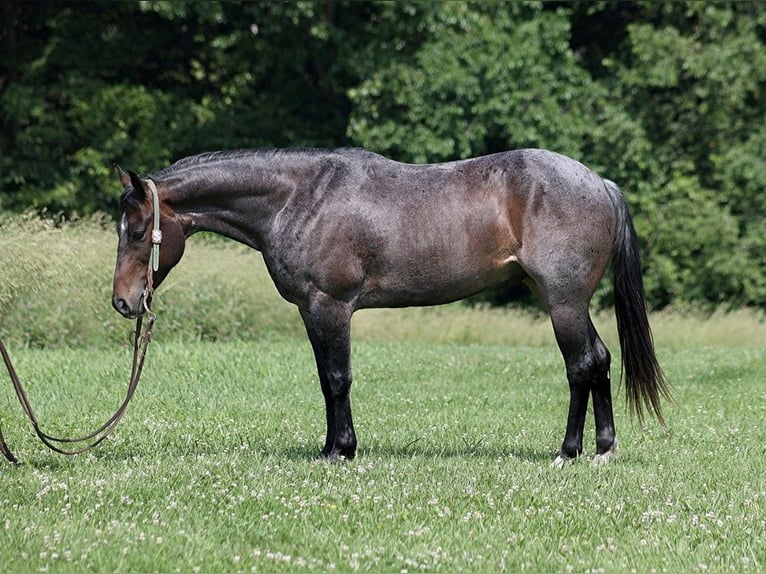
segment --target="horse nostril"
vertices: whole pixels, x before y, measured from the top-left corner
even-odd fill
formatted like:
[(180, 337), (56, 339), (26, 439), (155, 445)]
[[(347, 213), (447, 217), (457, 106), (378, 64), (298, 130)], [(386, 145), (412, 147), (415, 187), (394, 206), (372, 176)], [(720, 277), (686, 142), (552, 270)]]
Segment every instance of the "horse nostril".
[(126, 300), (122, 298), (114, 297), (112, 303), (115, 310), (121, 314), (126, 317), (130, 315), (130, 309), (128, 304)]

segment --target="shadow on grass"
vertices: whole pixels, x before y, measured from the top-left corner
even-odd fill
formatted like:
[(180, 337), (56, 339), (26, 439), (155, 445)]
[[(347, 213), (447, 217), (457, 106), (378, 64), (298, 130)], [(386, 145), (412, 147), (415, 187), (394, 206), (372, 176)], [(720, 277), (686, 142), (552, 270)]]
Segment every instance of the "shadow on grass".
[[(210, 457), (225, 456), (236, 453), (252, 458), (254, 465), (259, 460), (270, 457), (281, 458), (294, 462), (315, 462), (323, 459), (320, 453), (321, 445), (287, 444), (280, 446), (262, 444), (255, 439), (244, 444), (212, 441), (203, 437), (197, 437), (192, 440), (180, 441), (173, 439), (152, 442), (139, 439), (134, 441), (124, 440), (117, 444), (105, 443), (90, 453), (71, 456), (58, 455), (49, 451), (42, 446), (23, 455), (21, 468), (56, 471), (81, 464), (98, 464), (99, 460), (107, 464), (130, 462), (137, 464), (156, 458), (164, 460), (183, 457)], [(399, 459), (404, 460), (425, 459), (481, 459), (488, 460), (511, 459), (537, 464), (548, 464), (555, 456), (555, 451), (549, 448), (526, 446), (512, 446), (481, 441), (474, 444), (468, 443), (436, 444), (417, 439), (406, 444), (374, 443), (361, 446), (357, 453), (356, 462), (371, 459)], [(327, 461), (332, 462), (355, 462), (351, 461)], [(9, 464), (8, 469), (15, 468)]]
[[(404, 445), (392, 445), (374, 444), (360, 448), (354, 461), (344, 461), (352, 463), (369, 459), (453, 459), (457, 458), (469, 460), (476, 459), (496, 460), (501, 459), (516, 459), (524, 462), (549, 464), (555, 458), (555, 452), (549, 449), (525, 447), (517, 448), (508, 448), (501, 445), (446, 445), (442, 446), (434, 445), (418, 445), (418, 441)], [(309, 461), (326, 460), (321, 457), (319, 444), (315, 449), (295, 445), (276, 450), (273, 454), (278, 457), (283, 457), (292, 461)], [(327, 461), (331, 463), (337, 461)]]
[(412, 459), (421, 458), (451, 459), (455, 458), (496, 460), (501, 459), (517, 459), (521, 461), (536, 463), (550, 463), (556, 454), (549, 450), (528, 447), (514, 448), (508, 448), (501, 445), (483, 445), (474, 446), (446, 445), (442, 446), (434, 445), (425, 445), (421, 446), (411, 444), (400, 446), (372, 446), (367, 449), (361, 449), (360, 456), (364, 457)]

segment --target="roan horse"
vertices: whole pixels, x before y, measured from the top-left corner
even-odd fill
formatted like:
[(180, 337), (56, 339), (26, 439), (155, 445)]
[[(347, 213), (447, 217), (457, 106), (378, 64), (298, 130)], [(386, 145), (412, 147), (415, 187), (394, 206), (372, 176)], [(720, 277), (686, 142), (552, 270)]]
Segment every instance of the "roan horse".
[(213, 231), (260, 251), (280, 295), (298, 307), (313, 348), (326, 409), (327, 433), (322, 455), (328, 458), (354, 458), (357, 446), (351, 411), (350, 319), (358, 308), (436, 305), (458, 300), (504, 282), (524, 282), (547, 307), (566, 367), (570, 398), (565, 438), (554, 464), (559, 465), (581, 454), (587, 405), (592, 394), (596, 436), (596, 460), (605, 461), (617, 455), (610, 380), (610, 353), (598, 335), (589, 315), (589, 301), (608, 267), (613, 267), (616, 315), (628, 403), (641, 420), (646, 406), (661, 421), (660, 397), (670, 395), (656, 357), (646, 311), (636, 234), (619, 187), (572, 159), (546, 150), (526, 149), (442, 164), (416, 165), (400, 163), (361, 149), (329, 150), (243, 150), (202, 154), (184, 159), (163, 170), (142, 177), (115, 166), (123, 186), (112, 306), (125, 317), (134, 318), (144, 311), (143, 298), (153, 230), (153, 188), (158, 195), (163, 245), (153, 283), (158, 286), (182, 257), (186, 238), (198, 231)]

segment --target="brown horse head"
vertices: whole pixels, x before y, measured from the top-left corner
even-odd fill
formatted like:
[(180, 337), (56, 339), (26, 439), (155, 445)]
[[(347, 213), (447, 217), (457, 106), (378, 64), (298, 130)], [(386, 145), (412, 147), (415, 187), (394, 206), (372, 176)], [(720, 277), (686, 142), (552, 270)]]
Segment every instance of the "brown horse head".
[[(153, 192), (148, 181), (130, 171), (126, 172), (116, 165), (114, 165), (124, 189), (120, 199), (120, 217), (118, 229), (119, 240), (114, 277), (112, 304), (117, 311), (127, 318), (134, 318), (144, 313), (144, 300), (148, 276), (151, 272), (153, 286), (157, 287), (181, 258), (184, 252), (185, 236), (184, 230), (172, 210), (162, 201), (160, 185), (155, 183), (158, 196), (158, 204), (154, 203)], [(159, 252), (159, 263), (155, 271), (149, 270), (152, 247), (153, 222), (155, 205), (159, 206), (159, 229), (163, 233)]]

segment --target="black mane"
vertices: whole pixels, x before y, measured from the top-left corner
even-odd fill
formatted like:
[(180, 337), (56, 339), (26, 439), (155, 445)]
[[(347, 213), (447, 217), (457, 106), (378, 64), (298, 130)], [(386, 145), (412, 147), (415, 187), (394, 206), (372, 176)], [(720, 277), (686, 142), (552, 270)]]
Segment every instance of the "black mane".
[(230, 150), (206, 152), (180, 159), (168, 167), (152, 173), (152, 177), (161, 178), (171, 176), (181, 171), (191, 168), (210, 165), (215, 163), (241, 159), (249, 159), (257, 156), (266, 158), (299, 154), (311, 157), (353, 151), (366, 151), (353, 148), (297, 148), (249, 148)]

